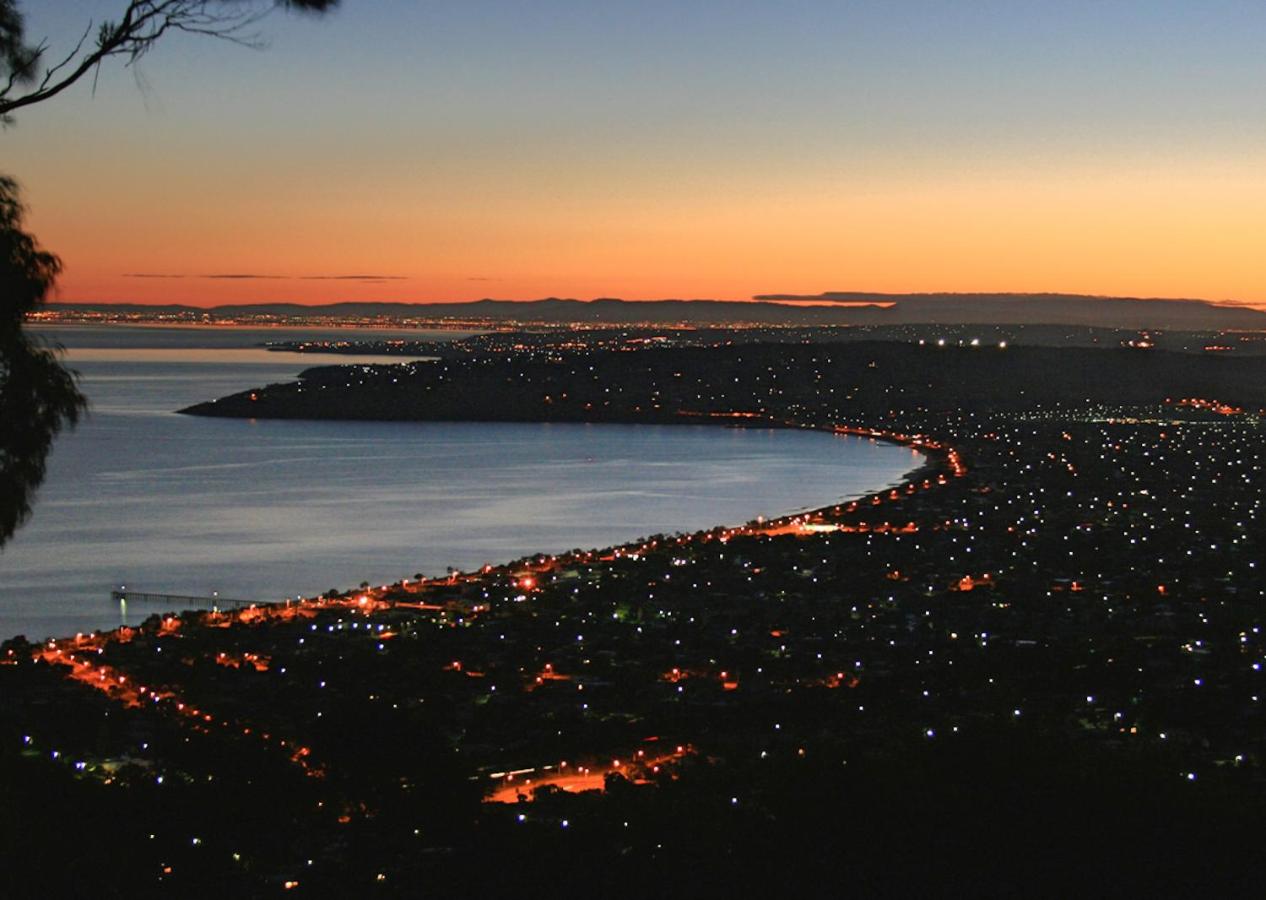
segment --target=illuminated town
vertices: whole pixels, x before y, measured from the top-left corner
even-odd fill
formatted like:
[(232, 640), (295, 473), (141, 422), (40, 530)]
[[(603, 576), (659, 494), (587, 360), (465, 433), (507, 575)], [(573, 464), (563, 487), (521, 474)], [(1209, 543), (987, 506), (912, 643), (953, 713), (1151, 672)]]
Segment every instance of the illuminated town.
[[(633, 353), (607, 348), (502, 349), (400, 366), (314, 368), (295, 384), (260, 387), (191, 411), (204, 414), (441, 417), (715, 422), (718, 426), (804, 428), (908, 447), (911, 473), (880, 493), (796, 515), (559, 554), (244, 609), (157, 614), (138, 627), (3, 648), (0, 700), (4, 747), (32, 771), (31, 791), (51, 784), (115, 836), (102, 848), (158, 890), (214, 882), (235, 888), (412, 895), (426, 883), (508, 891), (518, 874), (562, 866), (612, 888), (715, 877), (726, 854), (762, 846), (796, 859), (798, 879), (840, 864), (885, 884), (929, 877), (927, 864), (974, 885), (975, 846), (1005, 846), (1014, 866), (979, 870), (1015, 891), (1034, 870), (1065, 885), (1070, 871), (1033, 851), (1031, 840), (1102, 866), (1122, 857), (1137, 879), (1218, 877), (1188, 870), (1196, 854), (1232, 857), (1243, 845), (1222, 829), (1261, 822), (1266, 682), (1263, 411), (1266, 361), (1249, 357), (1235, 370), (1197, 353), (906, 342), (664, 348), (652, 340)], [(1009, 833), (960, 792), (967, 783), (984, 792), (1022, 791), (1047, 824)], [(1100, 378), (1074, 398), (1051, 361), (1098, 353)], [(814, 828), (843, 829), (837, 857), (808, 859), (796, 847)], [(1163, 859), (1097, 839), (1125, 829), (1166, 846)], [(930, 855), (915, 864), (893, 827)], [(51, 817), (69, 814), (55, 802), (30, 796)], [(1183, 814), (1182, 836), (1157, 816)], [(489, 853), (501, 863), (472, 876)]]
[(0, 900), (614, 900), (1231, 899), (1266, 897), (1266, 3), (1239, 0), (1075, 2), (519, 0), (0, 0)]

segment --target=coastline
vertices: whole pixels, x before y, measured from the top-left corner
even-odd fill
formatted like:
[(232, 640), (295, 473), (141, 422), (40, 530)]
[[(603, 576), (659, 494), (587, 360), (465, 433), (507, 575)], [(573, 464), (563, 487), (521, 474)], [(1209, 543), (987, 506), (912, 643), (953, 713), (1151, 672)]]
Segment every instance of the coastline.
[[(918, 451), (923, 460), (898, 478), (855, 499), (805, 509), (769, 519), (761, 517), (735, 525), (721, 524), (689, 533), (558, 554), (537, 553), (467, 572), (452, 570), (448, 576), (410, 580), (375, 587), (346, 589), (331, 596), (253, 603), (233, 612), (202, 609), (172, 610), (152, 613), (138, 626), (124, 625), (83, 635), (47, 638), (33, 645), (38, 648), (72, 640), (81, 647), (86, 640), (104, 643), (114, 640), (129, 640), (148, 623), (155, 628), (178, 628), (186, 620), (222, 626), (236, 620), (244, 623), (291, 617), (306, 608), (336, 606), (383, 609), (400, 604), (383, 596), (398, 588), (415, 594), (429, 589), (508, 577), (527, 569), (537, 575), (575, 565), (633, 557), (659, 543), (686, 546), (715, 540), (724, 543), (737, 536), (810, 536), (830, 531), (879, 534), (912, 533), (918, 529), (914, 522), (875, 521), (855, 516), (874, 511), (889, 502), (943, 485), (967, 473), (956, 449), (923, 436), (849, 426), (825, 426), (787, 421), (752, 421), (717, 423), (680, 422), (676, 424), (710, 424), (740, 429), (771, 428), (808, 430), (884, 442)], [(591, 424), (665, 424), (659, 423), (603, 421)], [(404, 607), (416, 607), (415, 603), (405, 601)], [(549, 560), (545, 567), (535, 560)]]

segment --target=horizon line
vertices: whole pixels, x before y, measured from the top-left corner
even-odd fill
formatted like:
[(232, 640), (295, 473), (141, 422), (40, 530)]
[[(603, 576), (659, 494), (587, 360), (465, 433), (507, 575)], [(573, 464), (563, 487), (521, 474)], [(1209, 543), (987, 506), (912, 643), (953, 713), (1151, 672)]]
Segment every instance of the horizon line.
[[(680, 303), (769, 305), (805, 307), (890, 309), (902, 301), (948, 299), (1007, 300), (1023, 301), (1036, 298), (1195, 304), (1218, 309), (1238, 309), (1266, 313), (1266, 300), (1258, 301), (1223, 298), (1140, 296), (1048, 291), (922, 291), (916, 292), (826, 291), (818, 294), (764, 293), (737, 299), (661, 297), (632, 297), (593, 296), (588, 298), (549, 296), (530, 298), (508, 298), (486, 297), (469, 300), (374, 300), (354, 299), (314, 302), (295, 300), (260, 300), (207, 304), (124, 299), (72, 300), (49, 301), (44, 307), (103, 306), (173, 307), (206, 310), (274, 306), (295, 306), (316, 309), (335, 306), (467, 306), (486, 303), (531, 304), (558, 302), (589, 304), (604, 302), (635, 303)], [(251, 275), (168, 275), (145, 273), (130, 273), (124, 277), (144, 279), (227, 279), (271, 277)], [(274, 276), (299, 280), (342, 280), (380, 279), (403, 280), (404, 276)]]

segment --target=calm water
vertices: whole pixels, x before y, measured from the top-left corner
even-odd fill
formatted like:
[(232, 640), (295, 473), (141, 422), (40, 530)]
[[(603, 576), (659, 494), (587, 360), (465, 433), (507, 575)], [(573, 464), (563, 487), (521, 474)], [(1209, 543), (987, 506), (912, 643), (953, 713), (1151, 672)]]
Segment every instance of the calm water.
[[(45, 330), (65, 345), (94, 408), (88, 421), (58, 440), (33, 518), (0, 554), (0, 637), (64, 635), (120, 623), (108, 592), (119, 585), (156, 592), (264, 600), (440, 572), (448, 566), (465, 569), (539, 552), (608, 545), (656, 532), (684, 531), (800, 510), (883, 487), (921, 462), (910, 450), (818, 433), (691, 426), (246, 421), (184, 417), (173, 409), (268, 382), (287, 381), (308, 365), (368, 359), (257, 352), (251, 345), (278, 337), (277, 331), (63, 328)], [(131, 608), (133, 620), (158, 610)]]

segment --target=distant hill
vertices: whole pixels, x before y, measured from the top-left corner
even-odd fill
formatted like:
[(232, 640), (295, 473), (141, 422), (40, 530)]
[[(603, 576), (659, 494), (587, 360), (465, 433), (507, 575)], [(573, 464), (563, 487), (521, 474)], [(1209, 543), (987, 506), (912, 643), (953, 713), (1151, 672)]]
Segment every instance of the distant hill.
[(205, 308), (180, 305), (155, 306), (135, 304), (50, 304), (55, 311), (189, 318), (277, 317), (294, 320), (328, 317), (390, 319), (454, 319), (554, 323), (658, 323), (809, 325), (989, 324), (1012, 325), (1030, 324), (1081, 325), (1109, 328), (1199, 330), (1235, 329), (1266, 330), (1266, 312), (1200, 300), (1124, 298), (1052, 294), (880, 294), (837, 292), (814, 295), (762, 295), (752, 301), (678, 300), (628, 301), (607, 298), (590, 301), (552, 298), (532, 301), (485, 300), (457, 303), (348, 302), (320, 305), (277, 303), (227, 305)]
[(1112, 328), (1199, 330), (1223, 328), (1266, 329), (1266, 312), (1193, 299), (1113, 297), (1067, 294), (989, 294), (967, 293), (888, 294), (857, 292), (828, 292), (816, 295), (773, 294), (756, 296), (757, 301), (823, 304), (885, 304), (884, 321), (895, 324), (1022, 324), (1083, 325)]

